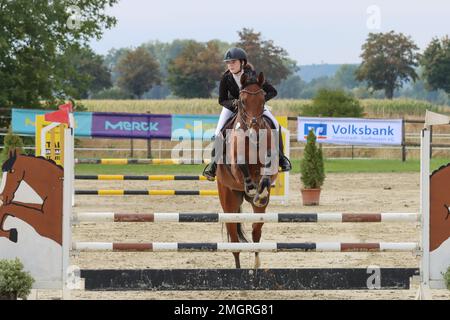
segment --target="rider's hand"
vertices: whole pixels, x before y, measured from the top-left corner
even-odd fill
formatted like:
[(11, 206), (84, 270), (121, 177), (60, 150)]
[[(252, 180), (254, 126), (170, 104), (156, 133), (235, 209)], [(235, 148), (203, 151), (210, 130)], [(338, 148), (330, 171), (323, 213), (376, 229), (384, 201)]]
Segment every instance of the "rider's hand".
[(233, 99), (232, 104), (234, 111), (237, 111), (239, 103), (239, 99)]

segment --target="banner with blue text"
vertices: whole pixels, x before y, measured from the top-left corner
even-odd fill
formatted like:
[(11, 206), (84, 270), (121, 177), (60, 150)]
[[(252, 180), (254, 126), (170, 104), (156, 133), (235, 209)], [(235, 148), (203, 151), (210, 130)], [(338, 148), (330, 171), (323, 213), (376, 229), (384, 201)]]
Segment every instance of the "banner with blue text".
[(401, 119), (374, 119), (352, 118), (328, 118), (306, 117), (298, 117), (297, 138), (298, 142), (305, 142), (309, 131), (313, 130), (317, 138), (318, 143), (357, 145), (402, 145), (402, 132), (403, 128)]

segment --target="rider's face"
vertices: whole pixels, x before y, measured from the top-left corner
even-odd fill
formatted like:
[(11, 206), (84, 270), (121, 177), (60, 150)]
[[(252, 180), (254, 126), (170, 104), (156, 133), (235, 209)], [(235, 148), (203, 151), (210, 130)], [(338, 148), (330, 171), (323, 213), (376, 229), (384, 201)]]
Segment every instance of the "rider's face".
[(226, 62), (228, 70), (232, 73), (238, 73), (240, 70), (240, 61), (238, 60), (231, 60)]

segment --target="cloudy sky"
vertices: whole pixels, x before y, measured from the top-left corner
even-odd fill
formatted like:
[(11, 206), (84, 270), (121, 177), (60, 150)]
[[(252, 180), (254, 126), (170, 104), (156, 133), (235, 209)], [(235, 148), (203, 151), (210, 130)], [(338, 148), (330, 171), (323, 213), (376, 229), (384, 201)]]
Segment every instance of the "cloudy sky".
[(155, 40), (169, 42), (175, 39), (194, 39), (200, 41), (215, 39), (231, 42), (238, 41), (237, 31), (246, 27), (262, 33), (264, 39), (270, 39), (288, 51), (289, 55), (300, 64), (341, 63), (358, 63), (361, 47), (369, 32), (384, 32), (392, 30), (410, 35), (422, 50), (434, 36), (441, 37), (446, 34), (450, 34), (450, 1), (445, 0), (317, 0), (186, 0), (122, 0), (107, 12), (119, 19), (115, 28), (106, 32), (102, 40), (90, 42), (92, 46), (99, 54), (105, 54), (110, 48), (135, 47), (144, 42)]

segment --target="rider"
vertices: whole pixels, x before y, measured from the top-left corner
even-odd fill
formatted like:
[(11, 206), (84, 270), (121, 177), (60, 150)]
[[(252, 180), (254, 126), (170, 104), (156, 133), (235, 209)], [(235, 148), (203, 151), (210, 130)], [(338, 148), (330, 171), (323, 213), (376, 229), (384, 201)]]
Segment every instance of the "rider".
[[(214, 139), (218, 136), (226, 122), (236, 113), (239, 100), (239, 94), (241, 87), (240, 77), (244, 73), (250, 73), (254, 71), (252, 66), (247, 61), (247, 54), (243, 49), (235, 47), (229, 49), (225, 54), (224, 61), (227, 65), (228, 70), (222, 75), (219, 88), (219, 104), (223, 106), (216, 129)], [(284, 155), (281, 131), (281, 127), (266, 105), (263, 114), (270, 119), (279, 131), (279, 165), (282, 172), (291, 170), (291, 164), (288, 158)], [(216, 174), (217, 164), (215, 160), (215, 147), (212, 150), (211, 162), (204, 170), (203, 175), (210, 180), (214, 179)], [(261, 88), (265, 91), (265, 100), (266, 102), (277, 95), (276, 89), (266, 81)]]

